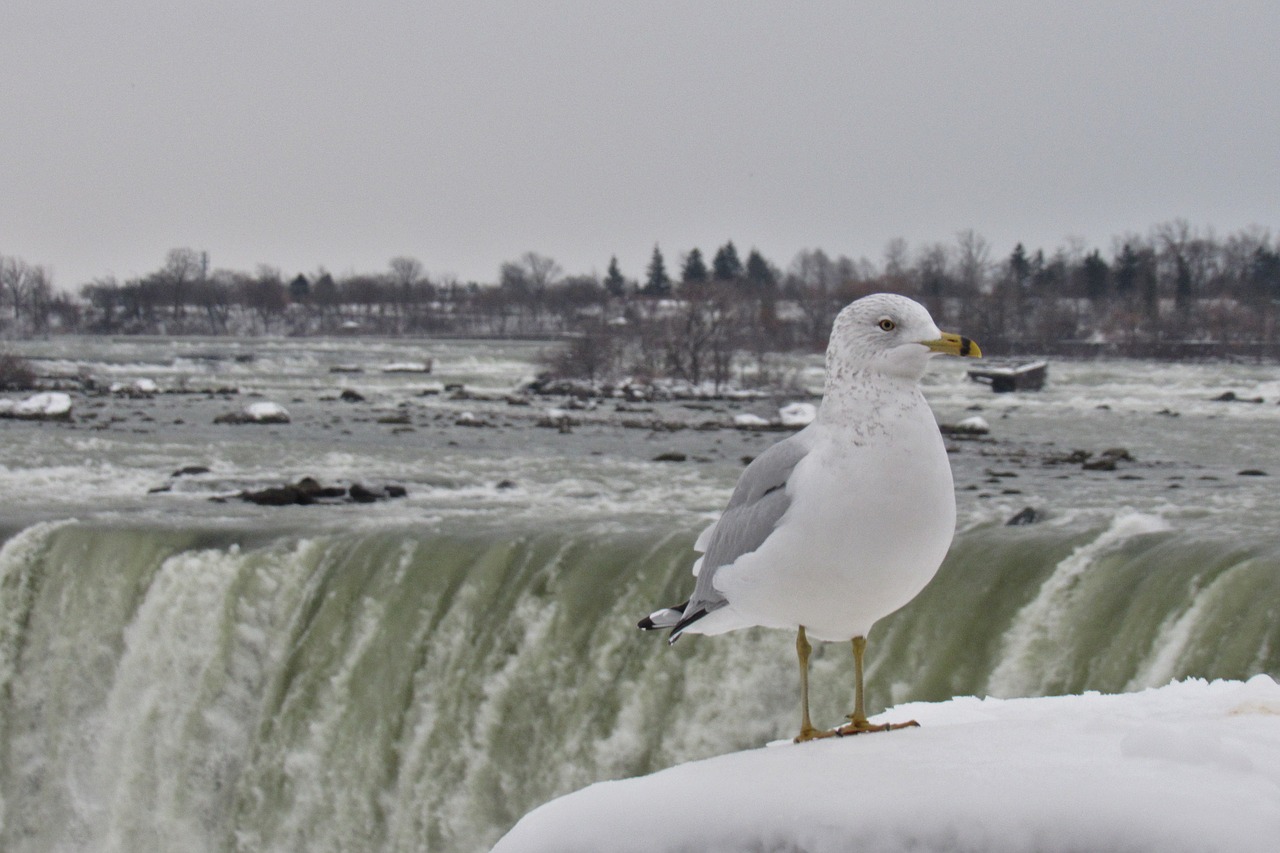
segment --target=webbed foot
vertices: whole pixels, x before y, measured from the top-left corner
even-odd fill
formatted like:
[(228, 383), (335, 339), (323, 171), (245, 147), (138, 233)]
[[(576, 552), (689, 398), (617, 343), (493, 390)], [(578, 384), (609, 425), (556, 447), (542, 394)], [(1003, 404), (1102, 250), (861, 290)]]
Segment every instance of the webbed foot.
[(919, 723), (913, 720), (900, 723), (873, 724), (866, 720), (850, 720), (852, 721), (834, 730), (833, 734), (842, 737), (868, 733), (897, 730), (915, 727), (920, 727)]
[(811, 726), (803, 727), (799, 734), (794, 738), (793, 742), (798, 744), (813, 740), (830, 738), (837, 736), (837, 730), (821, 730)]

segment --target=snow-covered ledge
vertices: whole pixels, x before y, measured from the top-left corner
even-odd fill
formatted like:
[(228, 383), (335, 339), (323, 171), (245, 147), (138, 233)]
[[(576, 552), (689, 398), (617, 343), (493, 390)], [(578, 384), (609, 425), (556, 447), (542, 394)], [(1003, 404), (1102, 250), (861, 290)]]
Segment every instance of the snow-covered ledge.
[(787, 743), (678, 766), (645, 777), (597, 784), (553, 801), (526, 815), (494, 848), (495, 853), (667, 851), (834, 851), (1217, 851), (1280, 851), (1280, 686), (1265, 675), (1243, 682), (1190, 680), (1138, 693), (1005, 700), (968, 698), (900, 706), (883, 714), (880, 721), (919, 720), (921, 728), (795, 745)]

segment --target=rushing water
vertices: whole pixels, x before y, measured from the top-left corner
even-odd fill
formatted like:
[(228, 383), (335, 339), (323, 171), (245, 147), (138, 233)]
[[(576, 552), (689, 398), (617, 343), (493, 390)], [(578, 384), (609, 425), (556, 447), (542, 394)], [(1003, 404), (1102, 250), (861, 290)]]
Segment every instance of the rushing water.
[[(633, 629), (637, 617), (688, 592), (692, 540), (725, 499), (743, 462), (778, 436), (725, 429), (635, 429), (623, 421), (724, 425), (740, 410), (769, 415), (779, 400), (582, 411), (571, 434), (535, 426), (552, 401), (515, 407), (501, 395), (535, 370), (537, 345), (376, 341), (67, 341), (23, 345), (44, 372), (90, 372), (108, 382), (152, 378), (164, 389), (241, 388), (241, 394), (78, 395), (72, 424), (0, 422), (0, 697), (0, 848), (9, 851), (484, 850), (528, 808), (595, 780), (630, 775), (791, 735), (798, 724), (793, 636), (761, 630), (667, 644)], [(998, 396), (964, 379), (962, 366), (937, 360), (926, 390), (944, 423), (978, 412), (992, 424), (991, 441), (952, 441), (962, 529), (940, 574), (916, 601), (878, 625), (869, 640), (869, 702), (875, 709), (913, 699), (1139, 689), (1182, 677), (1280, 676), (1280, 504), (1273, 484), (1280, 471), (1280, 373), (1274, 366), (1054, 363), (1044, 393)], [(307, 475), (329, 482), (402, 483), (409, 497), (375, 504), (271, 508), (218, 498)], [(834, 725), (848, 709), (852, 666), (845, 646), (816, 649), (813, 680), (816, 722)], [(281, 402), (294, 417), (287, 426), (213, 425), (213, 418), (253, 399)], [(1115, 471), (1085, 471), (1062, 457), (1116, 447), (1130, 451)], [(435, 358), (433, 375), (381, 374), (379, 364)], [(1038, 524), (1008, 527), (1004, 521), (1028, 505), (1041, 512)], [(816, 383), (816, 360), (788, 365), (800, 382)], [(475, 391), (463, 400), (432, 392), (453, 382)], [(1263, 404), (1211, 402), (1225, 389)], [(341, 388), (360, 390), (365, 403), (336, 400)], [(173, 471), (196, 463), (209, 473), (173, 478)], [(668, 450), (686, 454), (685, 463), (651, 461)], [(490, 427), (457, 426), (464, 411)]]

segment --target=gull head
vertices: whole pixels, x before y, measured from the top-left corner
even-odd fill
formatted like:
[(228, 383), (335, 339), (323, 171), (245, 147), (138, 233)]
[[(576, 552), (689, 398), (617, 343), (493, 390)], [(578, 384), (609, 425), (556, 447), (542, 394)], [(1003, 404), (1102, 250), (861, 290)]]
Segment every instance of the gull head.
[(924, 306), (909, 298), (897, 294), (879, 293), (861, 298), (844, 307), (834, 322), (827, 353), (828, 382), (868, 371), (909, 381), (918, 381), (923, 375), (931, 357), (939, 353), (980, 358), (981, 352), (976, 343), (960, 335), (941, 332)]

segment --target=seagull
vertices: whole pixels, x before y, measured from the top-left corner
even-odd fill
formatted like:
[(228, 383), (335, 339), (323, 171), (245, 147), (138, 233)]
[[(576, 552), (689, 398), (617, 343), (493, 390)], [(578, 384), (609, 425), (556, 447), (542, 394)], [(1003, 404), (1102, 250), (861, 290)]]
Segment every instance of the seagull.
[[(692, 566), (697, 581), (687, 603), (652, 613), (638, 623), (641, 630), (670, 629), (670, 644), (686, 633), (715, 634), (756, 626), (795, 630), (803, 717), (796, 742), (907, 727), (916, 723), (871, 724), (864, 711), (863, 666), (867, 635), (875, 622), (911, 601), (933, 577), (951, 545), (956, 521), (954, 486), (948, 457), (937, 423), (918, 385), (934, 354), (981, 357), (980, 347), (967, 337), (941, 332), (923, 305), (902, 295), (879, 293), (850, 302), (835, 318), (827, 351), (824, 395), (813, 423), (759, 455), (745, 468), (720, 518), (701, 533), (694, 546), (702, 556)], [(854, 661), (854, 708), (846, 724), (832, 730), (817, 730), (810, 720), (808, 692), (810, 637), (823, 642), (851, 642)]]

